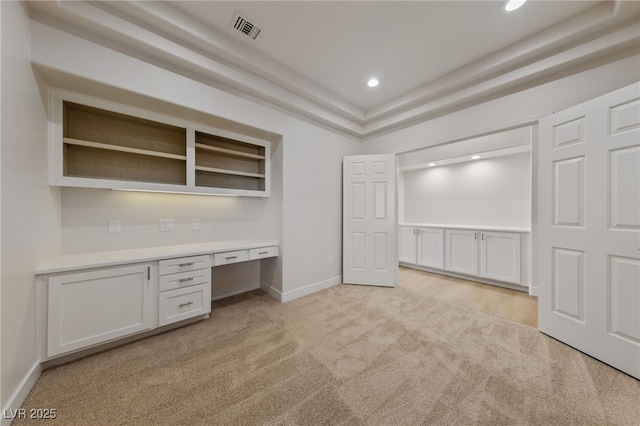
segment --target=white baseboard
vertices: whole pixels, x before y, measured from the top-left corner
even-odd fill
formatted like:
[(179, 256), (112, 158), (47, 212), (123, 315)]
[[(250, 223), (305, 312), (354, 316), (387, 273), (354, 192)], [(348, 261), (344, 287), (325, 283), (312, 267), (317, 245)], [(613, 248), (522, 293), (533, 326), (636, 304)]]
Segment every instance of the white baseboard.
[(271, 297), (283, 303), (303, 297), (321, 290), (323, 290), (342, 283), (342, 276), (341, 275), (326, 280), (308, 285), (301, 288), (286, 292), (281, 292), (271, 287), (262, 287)]
[(19, 410), (42, 372), (42, 367), (40, 362), (36, 362), (25, 376), (14, 393), (11, 396), (3, 409), (0, 421), (0, 426), (8, 426), (12, 423), (13, 419), (21, 415)]
[(538, 287), (536, 286), (533, 286), (529, 287), (529, 295), (538, 297)]
[(530, 292), (530, 288), (526, 286), (508, 283), (484, 278), (476, 276), (468, 275), (422, 266), (403, 262), (399, 262), (399, 265), (405, 267), (424, 271), (441, 275), (449, 276), (462, 279), (501, 287), (524, 292)]

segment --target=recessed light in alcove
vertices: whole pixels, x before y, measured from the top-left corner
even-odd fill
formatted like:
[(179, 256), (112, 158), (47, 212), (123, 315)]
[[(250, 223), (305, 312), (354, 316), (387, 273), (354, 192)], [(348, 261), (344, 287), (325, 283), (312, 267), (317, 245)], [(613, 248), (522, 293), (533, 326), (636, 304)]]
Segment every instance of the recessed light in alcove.
[(476, 160), (482, 158), (482, 156), (480, 155), (475, 155), (471, 157), (472, 160)]
[(503, 8), (506, 12), (510, 12), (514, 11), (522, 6), (526, 1), (527, 0), (509, 0), (504, 3)]
[(368, 86), (372, 88), (378, 86), (379, 82), (379, 80), (375, 78), (370, 78), (367, 83)]

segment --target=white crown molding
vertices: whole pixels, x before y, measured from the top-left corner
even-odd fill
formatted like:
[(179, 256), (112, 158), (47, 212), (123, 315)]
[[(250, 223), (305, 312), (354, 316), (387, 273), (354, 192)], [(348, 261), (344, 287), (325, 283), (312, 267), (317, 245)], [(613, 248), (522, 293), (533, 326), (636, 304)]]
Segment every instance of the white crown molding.
[(629, 55), (637, 53), (640, 45), (640, 27), (637, 8), (618, 2), (605, 2), (536, 35), (468, 65), (370, 111), (363, 111), (263, 55), (258, 54), (243, 43), (220, 34), (162, 2), (114, 2), (102, 3), (74, 1), (70, 2), (40, 2), (28, 3), (34, 19), (67, 32), (75, 32), (94, 41), (197, 78), (238, 95), (264, 102), (349, 136), (364, 139), (409, 126), (417, 122), (518, 90), (557, 73), (566, 72), (617, 52)]

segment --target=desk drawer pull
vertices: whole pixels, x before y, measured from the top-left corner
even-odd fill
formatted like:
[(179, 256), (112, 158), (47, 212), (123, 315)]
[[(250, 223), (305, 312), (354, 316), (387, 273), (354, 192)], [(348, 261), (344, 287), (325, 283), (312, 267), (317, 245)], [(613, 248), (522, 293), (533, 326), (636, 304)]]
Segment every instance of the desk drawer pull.
[(264, 252), (259, 252), (259, 256), (260, 255), (268, 254), (270, 252), (268, 251), (262, 251)]
[(239, 257), (237, 256), (230, 256), (225, 258), (227, 260), (237, 259)]
[(193, 266), (194, 264), (194, 262), (190, 262), (188, 263), (184, 263), (177, 265), (180, 267)]
[(191, 302), (179, 304), (178, 307), (179, 308), (187, 307), (188, 306), (193, 305), (194, 302), (193, 301), (189, 301)]
[(178, 282), (181, 283), (192, 281), (193, 281), (194, 278), (192, 277), (188, 277), (190, 278), (179, 279)]

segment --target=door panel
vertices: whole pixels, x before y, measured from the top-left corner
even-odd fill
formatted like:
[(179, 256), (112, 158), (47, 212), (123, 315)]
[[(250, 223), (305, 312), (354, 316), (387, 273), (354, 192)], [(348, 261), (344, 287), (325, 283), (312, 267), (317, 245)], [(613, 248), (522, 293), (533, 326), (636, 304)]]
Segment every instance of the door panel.
[(396, 286), (398, 257), (396, 238), (396, 161), (394, 153), (380, 155), (358, 156), (345, 157), (343, 163), (343, 194), (344, 198), (343, 227), (343, 283), (388, 286)]
[(416, 228), (400, 226), (398, 229), (398, 260), (401, 262), (416, 264), (417, 260), (416, 255)]
[(554, 225), (571, 226), (575, 226), (580, 227), (584, 226), (585, 212), (585, 197), (584, 193), (585, 189), (585, 157), (578, 157), (554, 162), (554, 167), (555, 171), (554, 176)]
[(520, 275), (521, 270), (520, 235), (513, 233), (490, 232), (482, 231), (480, 242), (480, 276), (491, 279), (518, 284), (521, 282)]
[(640, 147), (635, 147), (625, 148), (611, 151), (609, 157), (610, 207), (610, 227), (619, 229), (640, 230), (640, 195), (637, 184), (640, 180)]
[(444, 248), (443, 243), (444, 233), (444, 229), (428, 228), (418, 228), (418, 264), (424, 266), (441, 269), (445, 268), (443, 258)]
[(478, 275), (478, 269), (477, 231), (451, 230), (447, 229), (445, 232), (445, 270), (472, 275)]
[(539, 157), (539, 326), (540, 330), (635, 377), (640, 379), (640, 84), (637, 83), (553, 115), (540, 123)]

